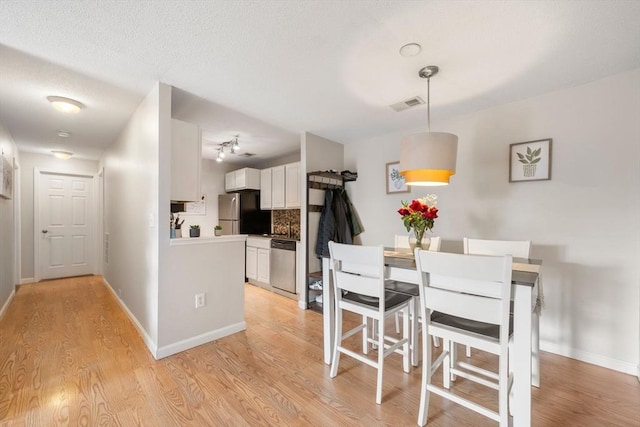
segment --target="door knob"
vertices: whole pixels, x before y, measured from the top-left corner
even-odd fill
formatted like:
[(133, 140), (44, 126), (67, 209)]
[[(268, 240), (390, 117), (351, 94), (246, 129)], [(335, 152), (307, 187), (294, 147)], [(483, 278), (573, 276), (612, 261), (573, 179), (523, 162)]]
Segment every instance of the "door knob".
[(43, 234), (47, 234), (48, 232), (48, 230), (44, 229), (42, 231)]

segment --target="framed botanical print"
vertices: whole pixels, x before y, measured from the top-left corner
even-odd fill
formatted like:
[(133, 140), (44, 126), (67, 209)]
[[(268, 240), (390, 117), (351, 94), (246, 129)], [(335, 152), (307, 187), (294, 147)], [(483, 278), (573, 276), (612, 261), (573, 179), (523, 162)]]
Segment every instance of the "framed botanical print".
[(406, 185), (404, 176), (400, 174), (399, 169), (399, 161), (394, 162), (386, 163), (386, 193), (389, 194), (402, 193), (406, 193), (410, 192), (410, 188)]
[(534, 181), (551, 180), (552, 139), (544, 139), (510, 144), (510, 151), (509, 178), (509, 182)]

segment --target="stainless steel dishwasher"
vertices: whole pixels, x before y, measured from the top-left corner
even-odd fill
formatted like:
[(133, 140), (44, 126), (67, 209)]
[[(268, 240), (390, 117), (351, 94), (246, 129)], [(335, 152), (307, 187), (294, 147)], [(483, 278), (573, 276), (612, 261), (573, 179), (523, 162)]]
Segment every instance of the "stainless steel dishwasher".
[(296, 241), (273, 239), (271, 241), (270, 266), (270, 285), (276, 288), (295, 294), (296, 292)]

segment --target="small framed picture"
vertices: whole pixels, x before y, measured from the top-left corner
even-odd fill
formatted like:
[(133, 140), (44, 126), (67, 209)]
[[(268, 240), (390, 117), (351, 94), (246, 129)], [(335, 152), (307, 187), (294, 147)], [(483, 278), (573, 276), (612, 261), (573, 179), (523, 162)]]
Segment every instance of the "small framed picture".
[(551, 180), (552, 139), (544, 139), (510, 144), (509, 182), (534, 181)]
[(0, 178), (1, 182), (0, 189), (0, 197), (7, 199), (11, 199), (13, 190), (13, 170), (12, 166), (6, 158), (2, 155), (0, 155)]
[(401, 175), (399, 171), (399, 161), (394, 162), (386, 163), (386, 194), (402, 193), (406, 193), (410, 192), (410, 188), (406, 185), (404, 176)]

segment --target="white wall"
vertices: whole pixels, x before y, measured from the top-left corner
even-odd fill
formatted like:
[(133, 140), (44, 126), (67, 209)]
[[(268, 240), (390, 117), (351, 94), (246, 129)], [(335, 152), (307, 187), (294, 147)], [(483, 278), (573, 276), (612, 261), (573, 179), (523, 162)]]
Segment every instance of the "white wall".
[[(160, 160), (160, 136), (169, 132), (169, 124), (161, 123), (161, 111), (170, 111), (170, 86), (159, 83), (147, 96), (137, 109), (118, 138), (108, 149), (102, 159), (104, 168), (105, 232), (109, 234), (109, 245), (108, 262), (104, 269), (104, 277), (120, 298), (141, 329), (146, 344), (155, 356), (158, 339), (158, 290), (159, 258), (158, 237), (161, 230), (168, 235), (169, 208), (168, 179), (164, 185), (167, 194), (165, 212), (160, 212), (159, 194), (160, 182), (159, 170)], [(165, 121), (170, 123), (170, 113), (167, 113)], [(168, 156), (164, 161), (168, 164)]]
[(205, 195), (206, 211), (205, 215), (186, 214), (182, 213), (180, 215), (185, 221), (182, 227), (183, 231), (183, 236), (188, 236), (189, 226), (196, 224), (200, 225), (202, 237), (210, 236), (214, 236), (214, 228), (218, 221), (218, 195), (225, 193), (224, 185), (225, 173), (232, 170), (238, 169), (239, 167), (226, 162), (219, 163), (213, 160), (203, 159), (201, 166), (201, 193)]
[[(18, 218), (16, 218), (15, 211), (20, 199), (18, 190), (15, 185), (17, 176), (19, 171), (14, 170), (14, 177), (13, 181), (14, 185), (12, 198), (8, 199), (0, 198), (0, 308), (0, 317), (14, 294), (15, 286), (18, 282), (17, 268), (16, 264), (17, 254), (16, 229), (15, 225)], [(18, 165), (18, 153), (14, 142), (11, 136), (0, 122), (0, 156), (7, 160), (10, 166), (14, 167), (14, 159)]]
[[(170, 257), (167, 261), (168, 267), (160, 279), (159, 337), (157, 358), (161, 358), (246, 329), (244, 318), (244, 297), (245, 239), (241, 235), (206, 239), (193, 239), (169, 248)], [(205, 293), (205, 307), (195, 308), (195, 295)]]
[(66, 160), (58, 159), (52, 155), (48, 155), (28, 152), (20, 152), (21, 164), (20, 172), (21, 188), (21, 262), (22, 266), (21, 277), (21, 282), (32, 282), (35, 276), (34, 253), (34, 169), (37, 168), (41, 170), (65, 173), (83, 173), (94, 174), (98, 172), (99, 165), (98, 161), (73, 158)]
[[(415, 188), (410, 194), (390, 195), (385, 194), (384, 163), (398, 160), (400, 140), (403, 135), (421, 129), (409, 129), (402, 134), (387, 135), (345, 146), (345, 168), (359, 172), (358, 180), (347, 188), (366, 229), (362, 236), (363, 244), (392, 243), (394, 234), (406, 233), (396, 212), (401, 201), (431, 193), (438, 194), (440, 214), (432, 234), (444, 237), (443, 250), (462, 252), (462, 237), (506, 239), (529, 239), (533, 241), (532, 257), (543, 259), (544, 286), (546, 306), (541, 317), (542, 349), (636, 375), (639, 359), (640, 239), (640, 69), (589, 84), (494, 108), (436, 124), (431, 129), (459, 135), (457, 172), (447, 187)], [(508, 183), (508, 144), (553, 137), (552, 181)]]

